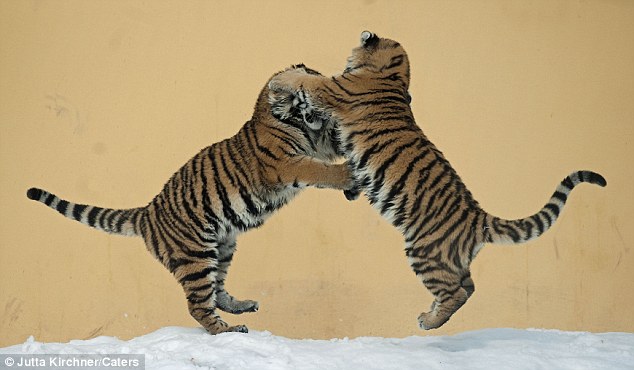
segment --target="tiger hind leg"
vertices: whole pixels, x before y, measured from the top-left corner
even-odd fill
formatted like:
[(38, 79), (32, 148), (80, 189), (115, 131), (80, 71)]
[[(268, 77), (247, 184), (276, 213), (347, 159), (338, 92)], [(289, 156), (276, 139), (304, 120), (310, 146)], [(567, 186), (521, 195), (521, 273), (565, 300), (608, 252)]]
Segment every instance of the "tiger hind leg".
[(247, 312), (256, 312), (259, 308), (258, 302), (253, 300), (239, 300), (235, 298), (225, 290), (224, 283), (236, 248), (235, 239), (219, 244), (218, 251), (218, 269), (216, 277), (216, 300), (217, 308), (225, 312), (233, 314), (241, 314)]
[[(467, 294), (467, 298), (470, 298), (473, 293), (475, 289), (474, 283), (469, 273), (462, 279), (461, 283), (461, 287), (464, 288)], [(430, 311), (434, 311), (436, 307), (438, 301), (434, 300), (431, 306)]]
[(418, 318), (419, 325), (422, 329), (426, 330), (438, 328), (448, 321), (453, 314), (466, 302), (470, 295), (474, 290), (473, 282), (470, 277), (462, 279), (451, 272), (432, 276), (423, 276), (423, 282), (426, 287), (435, 297), (434, 301), (429, 312), (422, 312)]
[(434, 296), (434, 300), (428, 312), (422, 312), (418, 318), (419, 325), (422, 329), (426, 330), (438, 328), (448, 321), (453, 314), (464, 304), (475, 290), (475, 286), (468, 270), (462, 267), (452, 266), (447, 261), (442, 258), (440, 253), (436, 254), (427, 254), (423, 256), (419, 254), (423, 247), (412, 247), (406, 248), (411, 267), (416, 274), (422, 281), (425, 286)]
[(178, 271), (185, 271), (184, 275), (180, 273), (176, 276), (183, 287), (187, 298), (190, 315), (195, 319), (211, 334), (218, 334), (224, 332), (248, 332), (248, 328), (244, 325), (230, 326), (225, 322), (215, 313), (217, 294), (217, 283), (216, 278), (217, 268), (213, 264), (197, 262), (191, 262)]

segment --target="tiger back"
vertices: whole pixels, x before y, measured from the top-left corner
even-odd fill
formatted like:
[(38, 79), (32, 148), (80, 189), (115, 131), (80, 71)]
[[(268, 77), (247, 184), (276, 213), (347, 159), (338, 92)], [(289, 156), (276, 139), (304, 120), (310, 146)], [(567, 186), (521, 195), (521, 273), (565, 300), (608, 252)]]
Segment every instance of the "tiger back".
[[(408, 92), (410, 80), (409, 60), (403, 47), (395, 41), (379, 37), (365, 30), (361, 35), (361, 45), (354, 49), (342, 74), (331, 77), (300, 74), (294, 71), (288, 71), (273, 78), (268, 86), (277, 94), (288, 93), (295, 94), (303, 105), (337, 120), (343, 150), (358, 185), (358, 190), (345, 192), (349, 198), (355, 197), (360, 189), (364, 191), (371, 204), (404, 235), (406, 254), (412, 269), (435, 298), (429, 311), (421, 313), (418, 319), (420, 328), (429, 329), (441, 327), (467, 300), (476, 289), (470, 274), (470, 264), (485, 243), (521, 243), (540, 236), (554, 224), (573, 188), (583, 182), (606, 186), (606, 181), (601, 175), (590, 171), (575, 171), (562, 180), (545, 206), (532, 216), (516, 220), (505, 220), (489, 214), (482, 209), (447, 160), (416, 124), (409, 104), (411, 99)], [(275, 95), (271, 95), (271, 102), (276, 103)]]
[[(28, 198), (41, 202), (69, 218), (108, 233), (142, 237), (149, 252), (171, 272), (184, 289), (190, 314), (211, 334), (229, 331), (247, 332), (245, 325), (230, 326), (217, 315), (216, 308), (235, 314), (258, 311), (258, 302), (251, 300), (237, 300), (225, 290), (224, 283), (236, 246), (236, 238), (238, 234), (259, 226), (271, 215), (307, 186), (346, 190), (352, 187), (353, 180), (346, 165), (331, 163), (339, 154), (338, 138), (333, 123), (313, 117), (307, 125), (309, 107), (302, 106), (304, 117), (296, 118), (298, 112), (291, 94), (278, 94), (279, 105), (273, 106), (279, 119), (273, 118), (268, 100), (269, 91), (266, 85), (259, 94), (252, 118), (232, 137), (204, 148), (180, 168), (167, 182), (160, 193), (145, 207), (119, 210), (72, 203), (42, 189), (32, 188), (27, 191)], [(290, 67), (300, 73), (318, 73), (301, 65)]]

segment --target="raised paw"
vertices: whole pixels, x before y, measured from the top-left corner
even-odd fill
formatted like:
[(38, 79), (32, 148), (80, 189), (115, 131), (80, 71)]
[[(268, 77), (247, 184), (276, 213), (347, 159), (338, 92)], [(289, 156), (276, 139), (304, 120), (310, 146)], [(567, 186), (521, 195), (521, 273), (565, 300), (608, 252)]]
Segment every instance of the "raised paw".
[(249, 300), (237, 300), (225, 292), (218, 294), (216, 305), (217, 303), (217, 308), (225, 312), (233, 314), (241, 314), (247, 312), (256, 312), (259, 308), (259, 304), (257, 301)]
[(294, 93), (301, 86), (297, 86), (300, 76), (305, 76), (306, 72), (300, 68), (295, 69), (289, 69), (282, 72), (278, 74), (271, 78), (268, 85), (269, 89), (273, 92), (283, 92)]
[(257, 312), (259, 308), (259, 304), (257, 301), (249, 300), (245, 300), (243, 301), (234, 301), (230, 307), (230, 311), (225, 311), (234, 314), (241, 314), (247, 312)]
[(294, 90), (284, 83), (283, 79), (279, 78), (282, 74), (279, 75), (274, 77), (269, 81), (268, 86), (268, 87), (270, 91), (269, 95), (271, 95), (271, 93), (278, 93), (283, 92), (292, 93), (293, 91)]

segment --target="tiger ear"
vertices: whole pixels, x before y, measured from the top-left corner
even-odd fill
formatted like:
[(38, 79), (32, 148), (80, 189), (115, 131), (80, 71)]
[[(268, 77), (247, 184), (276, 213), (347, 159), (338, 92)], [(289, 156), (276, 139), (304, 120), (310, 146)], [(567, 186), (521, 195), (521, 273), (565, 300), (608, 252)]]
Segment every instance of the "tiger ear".
[(377, 35), (371, 32), (366, 30), (361, 33), (361, 46), (366, 47), (374, 45), (379, 39)]

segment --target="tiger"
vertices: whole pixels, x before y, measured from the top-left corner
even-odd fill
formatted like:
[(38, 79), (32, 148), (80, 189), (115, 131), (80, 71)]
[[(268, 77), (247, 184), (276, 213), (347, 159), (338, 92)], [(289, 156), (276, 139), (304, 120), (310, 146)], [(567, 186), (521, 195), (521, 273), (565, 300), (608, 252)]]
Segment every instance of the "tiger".
[[(343, 154), (339, 151), (338, 138), (333, 123), (310, 117), (310, 107), (287, 101), (293, 96), (277, 96), (279, 104), (269, 105), (268, 81), (259, 94), (252, 117), (234, 136), (202, 149), (173, 174), (161, 191), (144, 207), (125, 209), (113, 209), (73, 203), (40, 188), (30, 188), (27, 192), (28, 198), (43, 203), (66, 217), (107, 233), (142, 237), (150, 254), (164, 265), (174, 276), (184, 290), (190, 315), (211, 334), (226, 332), (249, 332), (245, 325), (229, 325), (216, 313), (216, 309), (233, 314), (258, 311), (259, 303), (253, 300), (238, 300), (225, 290), (224, 284), (236, 247), (236, 238), (239, 234), (262, 225), (266, 219), (287, 203), (303, 189), (309, 186), (342, 190), (353, 188), (354, 182), (347, 164), (332, 162)], [(302, 73), (319, 73), (303, 65), (296, 65), (289, 68)], [(295, 111), (298, 104), (303, 112)], [(277, 119), (271, 114), (275, 109)]]
[(361, 45), (353, 49), (343, 72), (332, 77), (303, 74), (290, 70), (276, 76), (269, 82), (271, 104), (279, 104), (278, 95), (289, 92), (298, 98), (296, 104), (312, 107), (315, 115), (328, 116), (335, 120), (345, 158), (355, 178), (356, 187), (344, 192), (349, 199), (354, 199), (362, 190), (375, 209), (404, 235), (405, 253), (412, 270), (434, 297), (429, 311), (419, 314), (418, 323), (423, 330), (439, 328), (460, 308), (476, 290), (470, 271), (470, 265), (485, 243), (523, 243), (538, 237), (550, 228), (557, 219), (574, 187), (584, 182), (605, 187), (607, 183), (604, 177), (592, 171), (575, 171), (562, 180), (545, 206), (538, 212), (526, 218), (511, 220), (496, 217), (484, 211), (440, 150), (430, 141), (416, 123), (410, 106), (411, 98), (409, 94), (410, 76), (409, 59), (403, 47), (397, 42), (364, 30), (361, 35)]

